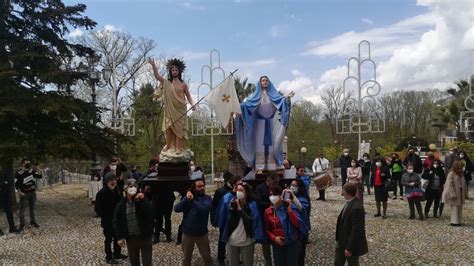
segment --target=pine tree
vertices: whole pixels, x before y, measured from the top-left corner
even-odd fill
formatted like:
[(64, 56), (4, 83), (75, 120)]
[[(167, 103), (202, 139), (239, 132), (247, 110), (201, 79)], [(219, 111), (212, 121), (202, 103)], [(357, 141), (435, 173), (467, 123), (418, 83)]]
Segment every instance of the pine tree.
[(69, 64), (73, 59), (94, 55), (94, 50), (79, 44), (71, 43), (67, 38), (68, 33), (75, 28), (92, 29), (97, 23), (82, 14), (87, 7), (82, 4), (68, 6), (59, 0), (0, 0), (0, 160), (4, 174), (12, 175), (12, 162), (22, 156), (39, 160), (46, 157), (59, 158), (76, 158), (89, 159), (93, 153), (108, 155), (113, 152), (115, 134), (103, 126), (95, 125), (94, 121), (98, 121), (99, 111), (93, 104), (74, 98), (70, 86), (81, 79), (85, 79), (85, 75), (72, 70)]

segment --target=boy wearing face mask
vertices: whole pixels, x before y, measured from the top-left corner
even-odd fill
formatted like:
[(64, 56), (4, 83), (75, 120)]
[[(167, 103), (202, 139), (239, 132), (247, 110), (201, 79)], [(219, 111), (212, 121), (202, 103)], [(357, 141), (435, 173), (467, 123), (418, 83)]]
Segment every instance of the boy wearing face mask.
[[(97, 193), (96, 200), (95, 210), (101, 219), (101, 225), (103, 229), (103, 233), (105, 238), (104, 245), (106, 256), (106, 262), (109, 264), (115, 264), (119, 263), (115, 260), (128, 258), (126, 256), (121, 254), (121, 249), (116, 240), (115, 235), (113, 223), (114, 211), (117, 204), (121, 201), (122, 197), (120, 193), (117, 188), (117, 182), (115, 174), (109, 171), (104, 177), (104, 182), (107, 184)], [(113, 254), (111, 247), (112, 243), (114, 251)]]
[(142, 260), (143, 265), (152, 265), (152, 245), (153, 223), (153, 211), (151, 203), (145, 198), (143, 193), (138, 193), (138, 182), (134, 179), (128, 179), (124, 190), (126, 193), (126, 198), (123, 198), (117, 205), (114, 212), (114, 230), (117, 241), (120, 247), (127, 247), (131, 265), (140, 266), (140, 252), (143, 262)]
[(423, 174), (422, 178), (428, 180), (428, 185), (425, 192), (426, 202), (424, 214), (427, 219), (432, 203), (434, 202), (433, 218), (438, 218), (438, 209), (440, 209), (440, 214), (442, 211), (440, 208), (440, 202), (442, 190), (446, 180), (446, 177), (444, 171), (441, 166), (441, 161), (437, 160), (434, 160), (431, 167)]

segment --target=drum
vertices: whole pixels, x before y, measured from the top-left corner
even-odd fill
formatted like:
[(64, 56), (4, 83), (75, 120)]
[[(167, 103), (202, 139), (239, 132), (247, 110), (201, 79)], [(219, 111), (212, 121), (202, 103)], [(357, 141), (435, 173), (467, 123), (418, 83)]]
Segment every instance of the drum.
[(314, 182), (317, 190), (323, 190), (329, 188), (332, 184), (332, 178), (330, 173), (328, 172), (324, 173), (321, 173), (314, 178)]

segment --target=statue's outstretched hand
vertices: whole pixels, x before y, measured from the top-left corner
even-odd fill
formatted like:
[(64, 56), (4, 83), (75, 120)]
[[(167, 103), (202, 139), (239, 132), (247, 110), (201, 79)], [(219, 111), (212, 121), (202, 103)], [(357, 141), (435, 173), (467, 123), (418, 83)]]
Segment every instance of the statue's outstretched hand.
[(152, 65), (152, 66), (156, 66), (156, 62), (155, 62), (154, 58), (150, 57), (148, 60), (148, 63)]

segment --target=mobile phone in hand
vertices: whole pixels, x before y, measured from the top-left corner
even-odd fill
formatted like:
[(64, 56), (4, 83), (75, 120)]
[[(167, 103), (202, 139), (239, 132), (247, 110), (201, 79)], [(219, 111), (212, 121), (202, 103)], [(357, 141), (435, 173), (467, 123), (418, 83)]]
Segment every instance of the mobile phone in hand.
[(287, 201), (285, 200), (290, 200), (290, 197), (291, 195), (289, 191), (285, 191), (283, 197), (284, 200)]

